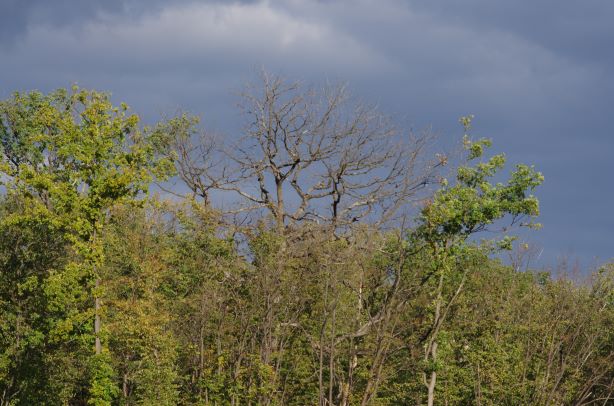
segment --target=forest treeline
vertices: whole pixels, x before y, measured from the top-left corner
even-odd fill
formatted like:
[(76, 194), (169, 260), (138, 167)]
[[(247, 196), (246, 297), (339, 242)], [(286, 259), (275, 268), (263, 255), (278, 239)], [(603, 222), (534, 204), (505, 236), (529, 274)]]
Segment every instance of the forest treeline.
[[(343, 86), (308, 87), (265, 73), (255, 85), (245, 89), (239, 105), (245, 126), (240, 136), (222, 138), (202, 129), (198, 118), (183, 113), (146, 128), (125, 104), (113, 105), (108, 94), (81, 89), (18, 93), (0, 103), (0, 405), (611, 405), (614, 401), (614, 265), (607, 264), (580, 280), (530, 268), (531, 247), (513, 240), (518, 227), (538, 228), (539, 204), (533, 193), (544, 177), (531, 166), (517, 165), (507, 171), (504, 154), (489, 154), (490, 140), (471, 137), (471, 116), (460, 119), (465, 133), (458, 157), (436, 154), (430, 133), (404, 133), (374, 107), (354, 101)], [(499, 260), (509, 249), (511, 264)]]

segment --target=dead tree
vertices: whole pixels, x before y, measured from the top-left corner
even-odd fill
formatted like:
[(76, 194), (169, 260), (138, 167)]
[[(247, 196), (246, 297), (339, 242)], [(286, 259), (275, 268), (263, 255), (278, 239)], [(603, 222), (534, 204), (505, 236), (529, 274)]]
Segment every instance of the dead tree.
[(321, 89), (305, 88), (298, 82), (289, 82), (280, 77), (262, 73), (258, 85), (247, 86), (241, 97), (240, 107), (246, 122), (243, 135), (222, 146), (209, 134), (196, 132), (197, 120), (186, 116), (169, 121), (161, 131), (168, 156), (175, 160), (178, 176), (195, 196), (210, 204), (212, 191), (235, 194), (241, 201), (238, 211), (263, 210), (269, 214), (280, 231), (297, 223), (312, 222), (331, 226), (335, 231), (359, 221), (378, 226), (386, 223), (395, 215), (407, 208), (420, 189), (429, 184), (437, 168), (446, 161), (425, 159), (431, 134), (404, 134), (392, 125), (391, 121), (374, 107), (354, 101), (349, 95), (345, 86), (327, 86)]
[(268, 209), (279, 228), (298, 222), (313, 221), (339, 228), (360, 220), (382, 225), (403, 207), (420, 188), (428, 184), (436, 164), (422, 161), (430, 134), (404, 136), (375, 108), (353, 101), (349, 96), (344, 86), (328, 86), (321, 90), (305, 89), (297, 82), (289, 82), (280, 77), (262, 73), (260, 86), (250, 86), (242, 95), (241, 109), (248, 120), (245, 135), (226, 153), (237, 166), (236, 178), (223, 188), (237, 193), (255, 207)]
[[(210, 132), (199, 129), (200, 118), (186, 114), (181, 114), (174, 118), (163, 121), (154, 128), (154, 138), (158, 153), (167, 158), (169, 162), (174, 163), (177, 177), (187, 188), (187, 192), (195, 198), (200, 199), (205, 206), (211, 205), (211, 192), (229, 183), (229, 167), (225, 162), (225, 158), (221, 153), (220, 143), (218, 138)], [(185, 196), (177, 188), (162, 184), (158, 185), (169, 194)]]

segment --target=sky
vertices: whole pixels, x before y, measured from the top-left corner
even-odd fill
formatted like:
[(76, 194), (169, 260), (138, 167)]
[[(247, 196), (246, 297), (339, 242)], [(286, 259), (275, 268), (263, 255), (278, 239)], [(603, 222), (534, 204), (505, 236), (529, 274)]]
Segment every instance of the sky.
[(416, 129), (431, 128), (439, 137), (440, 143), (452, 149), (463, 135), (457, 118), (469, 114), (475, 115), (474, 136), (492, 138), (495, 152), (505, 151), (509, 163), (531, 163), (545, 175), (545, 183), (535, 192), (541, 203), (542, 230), (521, 235), (540, 250), (540, 263), (547, 267), (566, 257), (590, 267), (614, 258), (614, 13), (614, 1), (608, 0), (447, 0), (288, 0), (284, 1), (96, 0), (0, 0), (0, 98), (8, 98), (13, 91), (41, 90), (45, 92), (72, 84), (112, 92), (114, 101), (125, 101), (149, 123), (182, 109), (201, 116), (209, 129), (228, 134), (240, 129), (236, 94), (260, 67), (307, 83), (346, 82), (356, 97), (377, 105), (408, 128)]

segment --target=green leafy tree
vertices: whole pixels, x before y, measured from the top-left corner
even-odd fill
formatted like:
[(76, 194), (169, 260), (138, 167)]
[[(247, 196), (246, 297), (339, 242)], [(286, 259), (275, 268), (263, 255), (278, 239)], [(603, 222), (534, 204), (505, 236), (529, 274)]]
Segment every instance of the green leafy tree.
[[(49, 340), (67, 340), (77, 332), (80, 340), (94, 342), (94, 354), (90, 362), (90, 385), (89, 404), (108, 405), (116, 393), (108, 355), (103, 348), (104, 334), (101, 325), (102, 310), (99, 270), (104, 261), (102, 245), (98, 236), (107, 221), (109, 209), (118, 203), (133, 203), (139, 194), (146, 191), (153, 174), (163, 174), (164, 166), (154, 161), (152, 150), (145, 136), (138, 128), (139, 117), (128, 113), (127, 105), (113, 106), (108, 94), (75, 88), (70, 91), (59, 90), (46, 95), (36, 92), (24, 94), (16, 93), (13, 98), (0, 103), (0, 142), (2, 146), (2, 181), (9, 195), (18, 197), (26, 209), (14, 216), (49, 222), (62, 231), (74, 250), (75, 256), (61, 271), (49, 275), (44, 289), (50, 309), (63, 314), (53, 322), (49, 332)], [(82, 327), (93, 320), (93, 328)], [(92, 306), (84, 304), (91, 299)]]
[[(427, 405), (433, 406), (439, 359), (437, 353), (443, 325), (450, 308), (461, 292), (466, 280), (473, 254), (472, 243), (468, 241), (471, 236), (507, 216), (512, 216), (512, 225), (525, 218), (533, 218), (539, 214), (538, 200), (530, 192), (542, 183), (544, 177), (532, 168), (525, 165), (517, 165), (507, 183), (492, 183), (490, 179), (504, 167), (505, 157), (502, 153), (472, 166), (462, 166), (458, 169), (456, 182), (450, 186), (444, 180), (442, 189), (436, 192), (433, 198), (422, 211), (420, 220), (421, 224), (416, 230), (414, 236), (418, 244), (423, 244), (432, 256), (431, 273), (433, 277), (433, 309), (431, 325), (426, 335), (424, 354), (424, 364), (423, 381), (427, 389)], [(470, 140), (468, 133), (471, 128), (471, 117), (464, 117), (460, 119), (465, 129), (464, 146), (468, 153), (467, 161), (473, 161), (483, 157), (484, 149), (492, 144), (485, 138), (475, 142)], [(499, 248), (509, 248), (512, 239), (506, 236), (495, 245)], [(526, 225), (533, 227), (539, 226), (529, 221)], [(491, 244), (481, 245), (489, 249)]]

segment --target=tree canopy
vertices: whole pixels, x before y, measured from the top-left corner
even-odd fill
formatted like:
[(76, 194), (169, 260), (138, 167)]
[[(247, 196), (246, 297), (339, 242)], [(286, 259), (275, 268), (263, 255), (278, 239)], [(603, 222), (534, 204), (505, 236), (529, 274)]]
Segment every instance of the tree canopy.
[[(448, 157), (433, 152), (432, 134), (404, 131), (375, 108), (355, 101), (343, 86), (314, 88), (264, 73), (259, 83), (245, 89), (240, 105), (246, 122), (242, 136), (217, 138), (201, 127), (199, 118), (182, 114), (145, 128), (125, 104), (115, 105), (108, 94), (78, 88), (15, 94), (0, 104), (0, 405), (323, 405), (605, 405), (614, 401), (614, 269), (611, 263), (578, 281), (562, 264), (558, 277), (530, 266), (530, 246), (514, 239), (518, 227), (538, 228), (539, 202), (533, 194), (545, 179), (534, 167), (520, 164), (505, 172), (505, 154), (490, 155), (491, 140), (471, 136), (471, 115), (460, 119), (464, 135), (453, 177), (446, 179)], [(513, 265), (500, 259), (512, 252)]]

